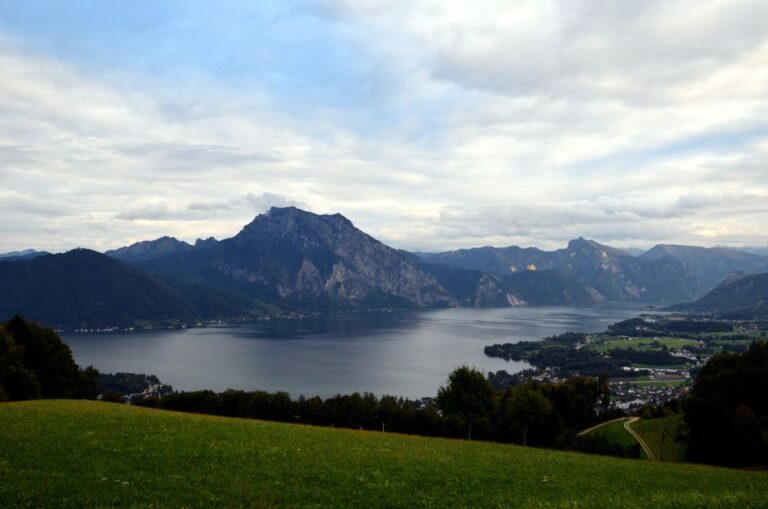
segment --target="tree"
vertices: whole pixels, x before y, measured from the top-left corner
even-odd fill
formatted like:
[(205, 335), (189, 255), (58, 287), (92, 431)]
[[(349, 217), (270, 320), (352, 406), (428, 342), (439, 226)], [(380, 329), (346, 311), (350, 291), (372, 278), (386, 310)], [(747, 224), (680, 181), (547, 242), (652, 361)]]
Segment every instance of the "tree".
[(467, 427), (467, 436), (471, 441), (473, 424), (480, 419), (489, 418), (494, 406), (494, 394), (493, 389), (483, 373), (469, 366), (462, 366), (453, 370), (449, 375), (446, 385), (439, 387), (436, 403), (439, 409), (446, 415), (452, 415), (461, 418)]
[(9, 400), (23, 400), (36, 399), (40, 397), (40, 387), (34, 374), (24, 366), (23, 357), (23, 349), (17, 345), (11, 337), (0, 324), (0, 401)]
[(542, 392), (536, 389), (531, 384), (525, 383), (508, 390), (502, 401), (502, 419), (505, 425), (521, 434), (523, 446), (528, 444), (528, 432), (532, 427), (545, 424), (551, 416), (553, 411), (552, 405)]
[(693, 461), (736, 466), (745, 466), (768, 463), (768, 445), (765, 438), (768, 434), (768, 374), (768, 343), (756, 340), (744, 354), (719, 353), (712, 357), (702, 369), (683, 407), (689, 438), (688, 458)]
[[(5, 332), (11, 337), (14, 347), (8, 347), (11, 357), (20, 356), (22, 365), (27, 372), (32, 375), (39, 387), (38, 397), (47, 398), (94, 398), (98, 392), (95, 378), (98, 373), (92, 368), (82, 371), (75, 362), (70, 349), (52, 329), (42, 327), (19, 316), (15, 316), (3, 325)], [(19, 374), (20, 378), (15, 379), (14, 388), (26, 387), (29, 382), (27, 374)], [(9, 397), (15, 398), (8, 393), (14, 391), (6, 385), (5, 390)], [(23, 391), (33, 390), (28, 388)]]

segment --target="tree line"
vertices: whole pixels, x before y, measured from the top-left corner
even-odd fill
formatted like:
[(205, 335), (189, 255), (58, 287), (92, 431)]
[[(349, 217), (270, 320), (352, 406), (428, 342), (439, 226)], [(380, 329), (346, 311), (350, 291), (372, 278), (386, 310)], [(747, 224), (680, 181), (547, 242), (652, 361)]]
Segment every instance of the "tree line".
[(439, 390), (436, 398), (425, 403), (387, 395), (380, 398), (370, 393), (293, 399), (285, 392), (276, 392), (229, 390), (221, 392), (203, 391), (179, 392), (159, 397), (136, 400), (137, 405), (170, 410), (306, 424), (434, 436), (478, 439), (538, 446), (568, 448), (573, 446), (577, 432), (598, 422), (610, 414), (608, 380), (583, 377), (572, 377), (564, 381), (551, 383), (525, 382), (502, 391), (495, 391), (483, 373), (469, 366), (462, 366), (451, 372), (446, 383)]

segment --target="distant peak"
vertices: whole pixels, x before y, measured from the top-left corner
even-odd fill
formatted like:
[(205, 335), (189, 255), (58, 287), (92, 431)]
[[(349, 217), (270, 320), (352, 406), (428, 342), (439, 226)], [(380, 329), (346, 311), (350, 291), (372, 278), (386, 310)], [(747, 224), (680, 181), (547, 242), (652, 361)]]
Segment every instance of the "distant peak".
[(590, 241), (581, 236), (576, 239), (571, 240), (568, 244), (568, 248), (594, 247), (595, 241)]
[(302, 213), (309, 214), (311, 213), (293, 206), (287, 206), (283, 207), (273, 206), (263, 215), (289, 214), (298, 213)]
[(340, 213), (328, 214), (316, 214), (312, 212), (304, 210), (294, 206), (289, 206), (281, 207), (273, 206), (266, 212), (257, 216), (251, 224), (258, 222), (261, 219), (281, 219), (285, 218), (292, 219), (300, 219), (341, 222), (351, 226), (352, 222)]
[(196, 248), (202, 248), (211, 247), (218, 244), (218, 240), (211, 236), (205, 239), (199, 238), (195, 241), (194, 246)]
[(608, 255), (617, 256), (631, 256), (623, 250), (606, 245), (590, 239), (586, 239), (580, 236), (578, 239), (571, 240), (568, 245), (568, 250), (577, 250), (590, 249), (603, 252)]

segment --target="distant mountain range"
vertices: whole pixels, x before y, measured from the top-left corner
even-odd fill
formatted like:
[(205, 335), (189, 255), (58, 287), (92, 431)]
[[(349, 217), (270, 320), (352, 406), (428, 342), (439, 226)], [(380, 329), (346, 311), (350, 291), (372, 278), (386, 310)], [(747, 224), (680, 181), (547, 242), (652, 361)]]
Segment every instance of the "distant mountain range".
[(754, 254), (743, 252), (728, 248), (716, 247), (712, 248), (672, 245), (657, 245), (640, 256), (641, 260), (653, 261), (670, 258), (680, 261), (709, 287), (719, 284), (733, 272), (742, 272), (749, 273), (768, 272), (768, 258)]
[(27, 250), (9, 252), (0, 254), (0, 260), (8, 261), (34, 258), (40, 256), (48, 255), (51, 253), (44, 251), (38, 251), (34, 249), (25, 249)]
[(527, 271), (553, 271), (571, 278), (570, 287), (575, 290), (575, 283), (583, 285), (581, 292), (591, 294), (597, 302), (602, 301), (626, 302), (631, 301), (654, 302), (678, 302), (690, 300), (702, 295), (707, 289), (707, 283), (683, 262), (671, 256), (657, 259), (647, 259), (630, 255), (624, 251), (582, 238), (570, 241), (566, 248), (554, 251), (544, 251), (537, 248), (522, 248), (514, 246), (504, 248), (486, 247), (420, 255), (428, 262), (445, 264), (488, 273), (500, 278)]
[(701, 297), (734, 271), (749, 273), (768, 271), (768, 259), (730, 249), (659, 245), (639, 256), (583, 238), (571, 241), (566, 248), (553, 251), (515, 247), (500, 248), (486, 247), (438, 253), (411, 253), (390, 248), (361, 231), (342, 215), (317, 215), (293, 207), (275, 208), (258, 216), (231, 239), (199, 239), (194, 245), (167, 236), (102, 253), (79, 249), (60, 255), (24, 252), (0, 259), (0, 316), (18, 313), (63, 328), (164, 324), (214, 319), (246, 319), (277, 312), (319, 312), (390, 308), (465, 307), (494, 307), (518, 305), (590, 305), (608, 302), (676, 303), (692, 301)]
[(205, 249), (216, 245), (218, 241), (212, 237), (204, 240), (198, 238), (194, 246), (173, 237), (165, 236), (154, 240), (138, 242), (128, 246), (104, 252), (108, 256), (131, 263), (136, 263), (187, 252), (197, 249)]

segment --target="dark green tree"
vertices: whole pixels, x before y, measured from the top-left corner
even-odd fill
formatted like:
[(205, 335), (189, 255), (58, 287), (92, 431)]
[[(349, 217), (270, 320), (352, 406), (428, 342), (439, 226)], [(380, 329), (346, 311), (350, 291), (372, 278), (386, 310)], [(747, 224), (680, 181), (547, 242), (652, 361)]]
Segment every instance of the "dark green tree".
[(691, 461), (737, 466), (745, 466), (768, 463), (768, 351), (768, 342), (756, 341), (743, 354), (719, 353), (712, 357), (702, 369), (687, 399), (683, 404), (684, 416), (689, 438), (688, 456)]
[(13, 341), (22, 353), (23, 365), (29, 372), (33, 374), (39, 385), (41, 398), (94, 398), (98, 393), (95, 377), (98, 373), (92, 368), (82, 371), (75, 362), (70, 349), (52, 329), (42, 327), (19, 316), (15, 316), (3, 325), (6, 332), (12, 337)]
[(524, 447), (528, 444), (528, 431), (535, 427), (544, 425), (551, 418), (553, 411), (553, 406), (540, 390), (535, 389), (530, 383), (525, 383), (508, 390), (503, 399), (501, 411), (503, 424), (521, 437)]
[(9, 400), (23, 400), (36, 399), (40, 397), (40, 387), (34, 374), (24, 366), (23, 349), (18, 346), (10, 335), (5, 331), (4, 327), (0, 326), (0, 401)]
[(483, 373), (469, 366), (462, 366), (453, 370), (449, 375), (447, 383), (439, 388), (436, 403), (439, 409), (446, 415), (460, 417), (467, 428), (467, 436), (471, 441), (473, 425), (482, 419), (487, 421), (494, 407), (494, 390)]

